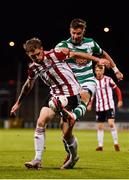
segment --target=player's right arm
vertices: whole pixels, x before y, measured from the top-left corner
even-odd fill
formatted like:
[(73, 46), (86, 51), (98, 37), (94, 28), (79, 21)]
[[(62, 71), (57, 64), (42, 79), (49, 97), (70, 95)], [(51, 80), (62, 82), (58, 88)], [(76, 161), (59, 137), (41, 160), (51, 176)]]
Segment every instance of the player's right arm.
[[(75, 58), (76, 60), (77, 58), (78, 64), (82, 64), (86, 62), (88, 61), (86, 60), (90, 60), (95, 62), (101, 65), (109, 65), (109, 61), (108, 60), (103, 58), (99, 58), (89, 54), (89, 53), (82, 52), (72, 51), (68, 48), (55, 48), (54, 51), (55, 52), (57, 57), (61, 57), (59, 58), (63, 60), (65, 59), (66, 60), (70, 58)], [(62, 52), (62, 56), (61, 54)]]
[(55, 49), (58, 50), (60, 49), (64, 54), (68, 56), (68, 58), (75, 58), (77, 63), (79, 64), (83, 64), (84, 63), (88, 60), (94, 61), (99, 64), (101, 65), (105, 65), (109, 66), (110, 62), (105, 58), (99, 58), (90, 54), (85, 52), (81, 52), (73, 51), (69, 48), (67, 43), (66, 41), (62, 41), (56, 45)]
[(19, 108), (23, 99), (27, 96), (33, 87), (34, 85), (35, 80), (33, 79), (27, 79), (23, 86), (22, 87), (20, 94), (12, 108), (11, 107), (10, 116), (17, 114), (16, 113), (16, 112)]

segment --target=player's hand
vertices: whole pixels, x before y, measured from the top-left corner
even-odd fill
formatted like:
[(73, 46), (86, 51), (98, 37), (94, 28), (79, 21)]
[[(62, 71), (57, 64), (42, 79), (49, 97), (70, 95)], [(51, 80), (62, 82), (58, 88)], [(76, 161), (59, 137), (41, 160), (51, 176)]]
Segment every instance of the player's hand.
[(10, 118), (15, 118), (16, 116), (16, 112), (10, 112)]
[(123, 79), (123, 74), (119, 71), (118, 70), (115, 74), (117, 79), (118, 79), (118, 81), (124, 80)]
[(17, 101), (12, 108), (10, 112), (10, 117), (15, 117), (16, 116), (16, 112), (20, 106), (20, 105)]
[(120, 108), (123, 106), (123, 101), (118, 101), (117, 107)]

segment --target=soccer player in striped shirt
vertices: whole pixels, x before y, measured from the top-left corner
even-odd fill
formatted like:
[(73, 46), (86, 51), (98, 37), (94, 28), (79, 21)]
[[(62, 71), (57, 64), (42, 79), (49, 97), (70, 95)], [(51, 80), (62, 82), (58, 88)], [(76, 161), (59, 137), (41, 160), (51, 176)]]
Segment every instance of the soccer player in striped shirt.
[[(97, 83), (95, 96), (96, 104), (96, 120), (98, 123), (97, 138), (98, 136), (98, 146), (96, 149), (96, 151), (103, 151), (104, 132), (104, 122), (107, 121), (108, 121), (108, 125), (109, 125), (113, 140), (115, 150), (118, 151), (120, 151), (120, 147), (118, 143), (118, 136), (117, 129), (115, 123), (115, 104), (113, 95), (113, 91), (115, 92), (118, 100), (117, 107), (120, 108), (122, 107), (123, 103), (122, 98), (122, 94), (120, 89), (116, 84), (111, 77), (104, 75), (105, 70), (105, 66), (101, 65), (96, 65), (95, 68), (96, 79), (96, 83)], [(95, 98), (92, 98), (92, 99), (87, 108), (89, 109), (90, 111), (93, 103), (93, 99)]]
[[(28, 70), (28, 76), (26, 81), (22, 88), (19, 96), (11, 110), (10, 115), (15, 114), (17, 110), (18, 110), (20, 106), (22, 101), (31, 90), (33, 86), (36, 79), (40, 77), (43, 82), (50, 87), (50, 94), (53, 100), (53, 102), (56, 108), (51, 109), (48, 105), (51, 100), (47, 102), (46, 106), (42, 107), (40, 114), (37, 120), (37, 126), (36, 126), (34, 139), (35, 145), (35, 155), (34, 160), (25, 163), (25, 166), (29, 168), (33, 168), (37, 169), (41, 168), (41, 164), (42, 154), (44, 150), (45, 134), (46, 125), (48, 121), (54, 118), (55, 113), (59, 113), (62, 117), (63, 114), (63, 120), (67, 122), (68, 127), (67, 131), (63, 135), (63, 140), (67, 146), (67, 151), (70, 155), (66, 162), (61, 166), (61, 169), (68, 169), (73, 167), (79, 158), (77, 154), (77, 141), (72, 132), (73, 127), (76, 119), (85, 114), (86, 109), (85, 104), (81, 101), (80, 94), (81, 88), (72, 71), (68, 64), (64, 61), (70, 57), (78, 58), (91, 59), (97, 62), (102, 62), (106, 64), (109, 62), (105, 59), (101, 60), (98, 58), (90, 55), (86, 53), (78, 52), (73, 52), (66, 48), (58, 49), (54, 49), (50, 51), (46, 52), (43, 49), (42, 43), (40, 39), (34, 37), (34, 38), (27, 40), (23, 47), (28, 55), (32, 61), (29, 65)], [(58, 98), (61, 95), (65, 96), (68, 99), (68, 103), (66, 107), (62, 109), (62, 105)]]
[[(114, 72), (118, 80), (122, 80), (123, 79), (123, 75), (117, 67), (113, 60), (107, 52), (100, 47), (96, 41), (94, 41), (94, 39), (88, 37), (84, 37), (86, 30), (86, 21), (82, 20), (84, 19), (77, 18), (75, 19), (73, 19), (70, 24), (70, 33), (71, 37), (66, 40), (62, 40), (61, 42), (56, 45), (56, 48), (68, 48), (73, 51), (80, 52), (85, 52), (90, 54), (91, 55), (99, 56), (99, 57), (108, 59), (109, 63), (110, 61), (110, 66)], [(86, 106), (95, 92), (96, 86), (95, 78), (93, 70), (93, 62), (87, 59), (87, 61), (86, 61), (81, 58), (81, 62), (79, 58), (68, 58), (67, 61), (76, 77), (82, 88), (81, 93), (81, 97), (83, 101), (84, 101)], [(66, 122), (61, 121), (61, 126), (64, 132), (67, 130), (67, 124), (64, 123)]]

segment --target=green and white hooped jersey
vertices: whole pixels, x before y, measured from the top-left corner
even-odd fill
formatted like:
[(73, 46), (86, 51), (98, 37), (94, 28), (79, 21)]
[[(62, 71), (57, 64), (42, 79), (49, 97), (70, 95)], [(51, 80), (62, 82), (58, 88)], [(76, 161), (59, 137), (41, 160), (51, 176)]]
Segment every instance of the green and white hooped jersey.
[[(88, 60), (88, 61), (80, 65), (74, 60), (76, 59), (71, 58), (67, 60), (78, 81), (81, 85), (83, 88), (89, 82), (96, 83), (95, 81), (95, 77), (93, 72), (92, 61)], [(85, 52), (90, 54), (93, 55), (93, 54), (100, 55), (102, 54), (102, 50), (98, 44), (91, 38), (83, 38), (82, 43), (78, 45), (74, 45), (71, 40), (71, 38), (67, 39), (69, 40), (64, 40), (60, 42), (60, 43), (56, 45), (56, 48), (61, 47), (65, 47), (71, 49), (73, 51)]]

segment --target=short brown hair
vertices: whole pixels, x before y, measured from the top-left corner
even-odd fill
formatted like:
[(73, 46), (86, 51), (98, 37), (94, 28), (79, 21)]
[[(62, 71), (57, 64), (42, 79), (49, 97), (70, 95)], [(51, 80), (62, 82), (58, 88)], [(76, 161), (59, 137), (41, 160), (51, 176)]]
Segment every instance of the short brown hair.
[(105, 69), (105, 66), (103, 65), (96, 64), (95, 66), (95, 70), (97, 68), (101, 69)]
[(75, 18), (77, 19), (73, 19), (70, 24), (70, 28), (77, 29), (78, 28), (85, 29), (86, 27), (86, 21), (83, 20), (79, 18)]
[(32, 51), (32, 52), (36, 50), (34, 49), (41, 48), (42, 47), (42, 43), (41, 40), (35, 37), (33, 38), (32, 38), (26, 41), (23, 45), (23, 47), (27, 53)]

